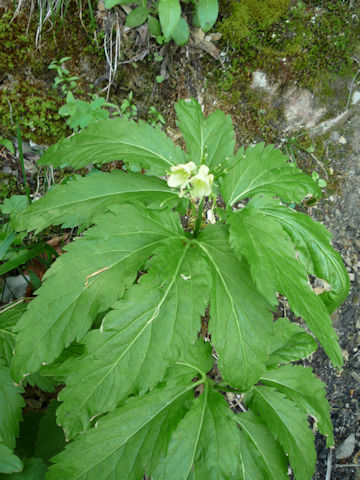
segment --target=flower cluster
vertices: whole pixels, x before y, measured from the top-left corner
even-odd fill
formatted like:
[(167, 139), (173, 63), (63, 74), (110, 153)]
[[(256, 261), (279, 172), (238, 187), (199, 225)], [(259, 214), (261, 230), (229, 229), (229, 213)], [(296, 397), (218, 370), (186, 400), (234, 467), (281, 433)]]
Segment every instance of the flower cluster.
[(185, 189), (189, 188), (191, 197), (201, 199), (205, 196), (209, 196), (211, 193), (214, 176), (209, 173), (209, 168), (205, 165), (201, 165), (197, 172), (197, 167), (194, 162), (188, 162), (190, 163), (177, 165), (171, 167), (171, 173), (169, 174), (167, 182), (170, 187), (175, 188), (180, 188), (181, 197)]

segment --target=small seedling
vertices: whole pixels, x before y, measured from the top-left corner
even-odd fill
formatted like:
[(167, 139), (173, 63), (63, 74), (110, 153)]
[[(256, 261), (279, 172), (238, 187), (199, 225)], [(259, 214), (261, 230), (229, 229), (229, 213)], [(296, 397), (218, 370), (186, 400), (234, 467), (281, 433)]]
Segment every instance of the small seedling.
[(72, 91), (76, 88), (77, 84), (78, 76), (71, 76), (69, 70), (65, 67), (64, 63), (72, 58), (70, 57), (64, 57), (57, 61), (52, 61), (48, 68), (51, 70), (55, 70), (57, 74), (54, 81), (53, 88), (60, 88), (61, 92), (65, 95), (70, 91)]
[(128, 96), (128, 97), (123, 100), (120, 107), (120, 111), (122, 116), (127, 119), (136, 118), (138, 114), (138, 110), (136, 105), (133, 102), (133, 92), (131, 91)]
[(163, 116), (160, 112), (158, 112), (154, 106), (150, 106), (148, 113), (148, 121), (152, 126), (159, 125), (165, 125), (165, 120)]

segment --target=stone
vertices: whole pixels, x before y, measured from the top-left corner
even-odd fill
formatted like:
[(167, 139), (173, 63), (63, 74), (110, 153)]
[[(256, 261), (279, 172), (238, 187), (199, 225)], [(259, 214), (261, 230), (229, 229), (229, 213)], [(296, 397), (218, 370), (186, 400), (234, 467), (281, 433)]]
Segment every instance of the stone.
[(292, 87), (287, 90), (284, 95), (284, 111), (285, 117), (291, 129), (296, 129), (302, 127), (309, 128), (313, 128), (324, 114), (326, 113), (326, 109), (322, 107), (317, 109), (314, 103), (313, 93), (307, 89)]
[(354, 450), (355, 446), (355, 435), (356, 434), (352, 433), (335, 449), (336, 460), (341, 460), (349, 458), (352, 454)]
[(357, 104), (360, 100), (360, 91), (355, 91), (352, 96), (352, 99), (351, 104), (353, 105)]

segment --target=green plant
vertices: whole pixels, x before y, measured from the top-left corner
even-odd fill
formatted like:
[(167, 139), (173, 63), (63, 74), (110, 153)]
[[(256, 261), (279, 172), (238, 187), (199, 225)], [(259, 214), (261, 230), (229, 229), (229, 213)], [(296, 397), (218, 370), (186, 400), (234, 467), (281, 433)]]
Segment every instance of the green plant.
[[(91, 225), (50, 268), (43, 286), (13, 329), (17, 334), (14, 357), (5, 359), (0, 371), (7, 401), (1, 414), (7, 421), (6, 437), (0, 421), (1, 447), (8, 456), (7, 472), (21, 469), (20, 461), (13, 453), (22, 403), (18, 382), (36, 372), (56, 378), (65, 388), (60, 392), (57, 419), (71, 443), (52, 448), (53, 459), (46, 480), (143, 479), (144, 472), (154, 480), (216, 479), (288, 479), (288, 462), (297, 480), (311, 480), (317, 458), (308, 417), (313, 418), (312, 427), (327, 437), (327, 446), (333, 445), (332, 427), (323, 383), (308, 368), (290, 363), (309, 356), (317, 347), (314, 338), (298, 325), (283, 317), (273, 322), (273, 311), (278, 303), (277, 293), (286, 296), (294, 315), (301, 316), (327, 353), (334, 366), (342, 366), (342, 354), (329, 316), (348, 295), (349, 279), (339, 254), (330, 245), (331, 234), (319, 223), (287, 206), (291, 202), (300, 202), (308, 195), (321, 196), (319, 186), (272, 146), (257, 145), (234, 152), (234, 132), (231, 119), (218, 110), (204, 119), (200, 105), (194, 99), (176, 103), (178, 124), (186, 144), (187, 152), (174, 145), (159, 128), (121, 118), (101, 121), (49, 148), (39, 161), (44, 165), (78, 167), (122, 160), (127, 171), (100, 172), (59, 185), (16, 217), (16, 229), (41, 231), (51, 225)], [(325, 280), (332, 288), (317, 296), (309, 281), (309, 275)], [(239, 408), (232, 411), (225, 398), (235, 397)]]
[(137, 107), (133, 102), (133, 92), (131, 91), (128, 96), (127, 98), (126, 98), (121, 102), (120, 109), (121, 114), (124, 118), (129, 119), (137, 117), (138, 113), (138, 111)]
[[(117, 106), (111, 103), (106, 102), (104, 98), (94, 95), (92, 96), (93, 100), (90, 102), (76, 99), (71, 92), (68, 92), (66, 98), (66, 104), (59, 109), (59, 115), (67, 117), (66, 124), (76, 132), (81, 129), (85, 128), (91, 124), (110, 117), (110, 113), (104, 108), (109, 107), (116, 109), (115, 114), (120, 114)], [(114, 116), (113, 112), (112, 116)]]
[(71, 57), (64, 57), (57, 61), (52, 61), (48, 68), (51, 70), (56, 70), (57, 75), (55, 78), (53, 86), (55, 89), (60, 87), (61, 91), (64, 95), (70, 91), (75, 89), (77, 85), (78, 76), (71, 76), (69, 71), (64, 65), (65, 62), (71, 59)]
[(151, 126), (159, 125), (157, 126), (165, 125), (165, 120), (163, 116), (160, 112), (158, 112), (154, 106), (150, 106), (148, 112), (148, 124), (149, 122)]
[[(109, 9), (115, 6), (130, 3), (138, 5), (128, 13), (126, 21), (126, 26), (131, 27), (137, 27), (147, 22), (148, 28), (151, 35), (154, 36), (159, 43), (167, 42), (172, 39), (177, 45), (184, 45), (187, 43), (190, 33), (189, 27), (186, 21), (181, 15), (181, 7), (180, 0), (163, 0), (155, 1), (137, 0), (129, 2), (129, 0), (105, 0), (105, 7)], [(209, 31), (215, 23), (218, 15), (218, 0), (184, 0), (183, 3), (191, 3), (193, 7), (193, 22), (205, 32)]]

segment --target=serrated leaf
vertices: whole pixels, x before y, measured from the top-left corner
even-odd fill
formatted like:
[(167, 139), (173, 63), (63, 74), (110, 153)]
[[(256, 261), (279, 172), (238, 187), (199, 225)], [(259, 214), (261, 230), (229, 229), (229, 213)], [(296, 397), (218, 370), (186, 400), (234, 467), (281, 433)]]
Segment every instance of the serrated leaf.
[(20, 424), (19, 435), (16, 442), (16, 451), (17, 455), (21, 458), (29, 458), (34, 456), (34, 451), (37, 434), (38, 430), (39, 422), (43, 415), (43, 412), (36, 410), (25, 410), (23, 413), (23, 419)]
[(171, 166), (181, 163), (185, 163), (185, 154), (180, 148), (175, 146), (160, 128), (151, 126), (143, 122), (136, 123), (123, 118), (99, 121), (71, 137), (62, 140), (47, 150), (40, 159), (38, 163), (42, 165), (52, 165), (56, 167), (70, 166), (78, 169), (90, 164), (101, 164), (118, 160), (122, 160), (138, 171), (143, 167), (148, 174), (165, 175)]
[[(273, 480), (288, 480), (287, 467), (288, 461), (281, 447), (265, 424), (255, 415), (251, 412), (237, 414), (235, 418), (244, 433), (240, 443), (240, 448), (242, 452), (242, 464), (240, 470), (244, 479), (252, 478), (256, 479)], [(247, 451), (251, 452), (251, 459), (256, 461), (249, 461)]]
[(194, 384), (192, 380), (198, 370), (188, 366), (179, 365), (170, 369), (165, 384), (150, 393), (137, 397), (132, 397), (121, 407), (101, 418), (96, 427), (77, 437), (65, 450), (52, 460), (57, 463), (49, 469), (47, 480), (99, 480), (99, 478), (116, 478), (130, 480), (139, 480), (143, 475), (145, 471), (152, 471), (159, 460), (161, 454), (166, 451), (170, 436), (192, 401)]
[(0, 207), (0, 211), (4, 214), (13, 215), (20, 213), (27, 207), (28, 203), (27, 196), (25, 195), (13, 195), (9, 198), (5, 198), (3, 203)]
[(291, 322), (286, 318), (280, 318), (274, 323), (275, 330), (273, 340), (270, 346), (270, 355), (267, 364), (269, 366), (296, 361), (303, 359), (312, 354), (317, 348), (317, 344), (313, 337), (305, 332), (298, 324)]
[(201, 29), (205, 32), (209, 31), (215, 23), (217, 19), (219, 6), (218, 5), (218, 0), (197, 0), (197, 14)]
[(134, 8), (127, 16), (125, 25), (129, 27), (137, 27), (141, 25), (145, 22), (150, 11), (142, 6), (141, 6)]
[(109, 211), (93, 221), (98, 225), (88, 230), (83, 237), (67, 246), (68, 253), (61, 256), (46, 273), (44, 284), (38, 291), (39, 296), (32, 302), (17, 326), (19, 332), (12, 367), (14, 378), (19, 381), (23, 375), (35, 372), (44, 363), (52, 362), (70, 342), (81, 339), (85, 334), (98, 314), (108, 308), (123, 295), (125, 288), (135, 280), (138, 270), (143, 266), (155, 247), (172, 238), (183, 238), (178, 216), (168, 211), (150, 211), (140, 205), (135, 206), (129, 205), (113, 206)]
[(205, 262), (201, 257), (197, 248), (191, 248), (190, 244), (177, 240), (156, 251), (146, 268), (150, 272), (140, 278), (140, 283), (131, 287), (127, 294), (104, 319), (101, 329), (89, 332), (84, 340), (86, 353), (73, 363), (73, 373), (66, 380), (67, 387), (60, 393), (59, 399), (64, 401), (58, 412), (58, 419), (69, 438), (88, 427), (90, 418), (114, 409), (118, 403), (131, 394), (144, 392), (155, 387), (164, 376), (166, 368), (179, 357), (179, 351), (196, 341), (200, 327), (200, 317), (207, 307), (211, 283)]
[(235, 144), (234, 137), (234, 131), (231, 118), (227, 116), (220, 110), (216, 110), (205, 119), (199, 104), (194, 98), (187, 100), (181, 100), (176, 103), (175, 108), (177, 116), (177, 124), (183, 134), (190, 157), (190, 160), (200, 165), (203, 159), (211, 171), (226, 161), (227, 157), (232, 156)]
[(49, 376), (44, 376), (37, 372), (27, 376), (26, 379), (26, 383), (32, 386), (36, 386), (42, 390), (43, 392), (47, 392), (51, 393), (55, 391), (55, 387), (56, 387), (58, 383), (52, 378)]
[(305, 368), (299, 365), (287, 365), (268, 371), (262, 375), (261, 380), (263, 384), (275, 388), (291, 400), (302, 410), (308, 415), (311, 415), (316, 421), (320, 433), (327, 437), (327, 447), (334, 446), (334, 441), (330, 416), (330, 407), (326, 399), (325, 385), (314, 375), (309, 367)]
[(8, 367), (3, 365), (3, 363), (0, 359), (0, 441), (5, 445), (11, 449), (15, 447), (15, 439), (19, 431), (19, 423), (22, 417), (21, 407), (25, 406), (25, 402), (21, 395), (20, 395), (23, 391), (22, 387), (15, 385), (11, 377), (10, 372)]
[(315, 470), (316, 460), (316, 453), (314, 445), (314, 438), (311, 430), (309, 427), (306, 414), (297, 407), (293, 402), (288, 399), (281, 393), (271, 387), (263, 386), (256, 386), (252, 391), (249, 403), (251, 409), (259, 414), (262, 420), (282, 446), (289, 459), (290, 464), (297, 480), (309, 480), (312, 476)]
[(260, 455), (258, 451), (252, 443), (248, 439), (246, 435), (241, 431), (239, 431), (240, 440), (239, 451), (239, 466), (238, 473), (236, 479), (241, 480), (274, 480), (273, 478), (268, 476), (268, 472), (263, 463)]
[(230, 247), (227, 233), (222, 226), (214, 225), (207, 228), (198, 238), (198, 243), (209, 263), (213, 279), (213, 288), (210, 305), (210, 313), (209, 330), (213, 344), (219, 357), (218, 365), (224, 380), (230, 384), (244, 390), (250, 388), (259, 378), (264, 369), (268, 356), (268, 350), (273, 332), (273, 326), (272, 315), (270, 306), (257, 290), (251, 279), (249, 270), (244, 262), (240, 262)]
[(349, 292), (350, 285), (349, 276), (344, 266), (341, 256), (331, 245), (332, 234), (320, 223), (315, 221), (308, 216), (300, 212), (279, 205), (279, 203), (271, 199), (258, 197), (252, 201), (253, 206), (258, 209), (264, 214), (276, 219), (282, 226), (292, 240), (297, 249), (299, 261), (303, 264), (307, 272), (327, 281), (331, 285), (331, 290), (320, 295), (321, 299), (326, 305), (331, 314), (346, 299)]
[(181, 9), (179, 0), (159, 0), (158, 10), (161, 27), (165, 38), (169, 38), (174, 31), (180, 18), (181, 14)]
[(112, 173), (102, 172), (85, 177), (77, 177), (63, 185), (58, 185), (44, 197), (35, 202), (15, 219), (15, 228), (19, 230), (35, 230), (35, 234), (50, 225), (62, 224), (64, 228), (73, 227), (90, 221), (96, 216), (104, 212), (106, 208), (113, 205), (145, 198), (147, 202), (158, 200), (159, 202), (166, 201), (178, 194), (170, 190), (165, 181), (152, 177), (119, 171), (113, 171)]
[(10, 475), (0, 475), (0, 480), (45, 480), (46, 466), (44, 462), (41, 458), (26, 458), (24, 461), (24, 466), (22, 471), (18, 473), (14, 473)]
[(187, 480), (192, 478), (207, 479), (225, 479), (232, 478), (237, 470), (239, 451), (238, 445), (239, 433), (234, 419), (235, 415), (231, 412), (222, 395), (212, 389), (209, 385), (205, 385), (205, 391), (194, 402), (190, 410), (181, 421), (172, 436), (166, 457), (161, 460), (155, 471), (151, 473), (152, 480), (160, 480), (170, 478), (174, 480)]
[(299, 203), (306, 195), (311, 194), (317, 197), (321, 197), (321, 190), (311, 177), (306, 175), (296, 168), (294, 164), (289, 163), (287, 158), (281, 151), (276, 149), (271, 145), (265, 147), (264, 143), (260, 143), (256, 145), (248, 147), (245, 152), (242, 147), (236, 154), (234, 165), (222, 180), (221, 187), (221, 193), (227, 205), (232, 205), (240, 200), (244, 198), (250, 198), (260, 193), (276, 195), (285, 201)]
[(322, 301), (311, 288), (306, 271), (303, 266), (296, 258), (296, 251), (289, 237), (277, 220), (269, 216), (264, 216), (261, 212), (250, 206), (229, 216), (231, 244), (237, 253), (244, 256), (249, 264), (252, 277), (258, 288), (272, 305), (277, 305), (276, 291), (286, 296), (293, 312), (304, 319), (311, 330), (320, 342), (334, 365), (343, 365), (341, 350), (337, 341), (338, 337), (332, 326), (331, 320), (327, 310)]
[(13, 454), (11, 449), (6, 445), (0, 441), (0, 473), (11, 474), (9, 473), (17, 472), (21, 471), (23, 467), (21, 460), (14, 454)]
[(34, 454), (36, 457), (40, 457), (47, 462), (55, 455), (63, 450), (66, 444), (64, 432), (61, 427), (58, 426), (56, 422), (56, 411), (60, 403), (53, 399), (49, 404), (40, 421), (35, 446)]
[(27, 306), (28, 305), (22, 302), (0, 313), (0, 363), (2, 357), (4, 360), (6, 365), (10, 365), (13, 354), (13, 350), (15, 345), (16, 335), (14, 331), (15, 326), (22, 315), (26, 309)]

